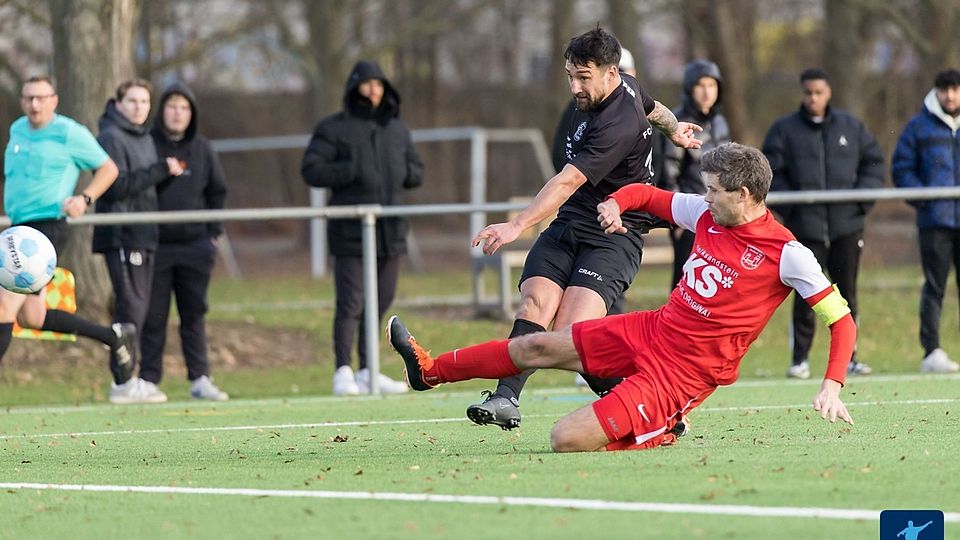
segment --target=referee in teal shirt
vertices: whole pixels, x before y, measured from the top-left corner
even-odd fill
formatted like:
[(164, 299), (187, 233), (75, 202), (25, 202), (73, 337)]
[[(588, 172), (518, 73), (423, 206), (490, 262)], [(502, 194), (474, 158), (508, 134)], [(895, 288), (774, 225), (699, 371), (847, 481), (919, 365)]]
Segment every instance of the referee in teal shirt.
[[(4, 209), (14, 225), (30, 226), (44, 233), (60, 253), (66, 240), (67, 226), (64, 218), (82, 216), (87, 209), (116, 179), (119, 170), (87, 128), (67, 117), (55, 114), (58, 98), (52, 79), (43, 76), (29, 78), (22, 88), (21, 105), (25, 114), (11, 125), (9, 141), (4, 154)], [(46, 309), (45, 291), (31, 295), (18, 294), (0, 288), (0, 360), (4, 356), (11, 342), (14, 320), (24, 327), (85, 336), (98, 340), (110, 348), (110, 366), (116, 383), (121, 384), (130, 378), (137, 360), (136, 331), (132, 325), (102, 326), (65, 311)], [(74, 195), (81, 170), (95, 170), (92, 181), (82, 193)]]

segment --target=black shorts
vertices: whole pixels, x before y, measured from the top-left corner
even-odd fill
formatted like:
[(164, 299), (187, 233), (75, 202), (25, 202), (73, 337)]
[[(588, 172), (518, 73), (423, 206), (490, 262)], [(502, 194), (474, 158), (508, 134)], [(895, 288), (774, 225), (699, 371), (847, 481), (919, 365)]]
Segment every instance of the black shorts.
[(527, 256), (520, 282), (535, 276), (549, 279), (565, 289), (570, 286), (579, 286), (595, 291), (602, 297), (608, 310), (616, 299), (628, 288), (639, 269), (642, 253), (642, 239), (621, 234), (606, 235), (598, 228), (594, 231), (585, 226), (576, 226), (573, 222), (557, 219), (539, 236)]
[(61, 253), (67, 242), (68, 226), (65, 219), (50, 219), (46, 220), (31, 221), (18, 224), (36, 229), (42, 233), (50, 240), (54, 247), (59, 258)]

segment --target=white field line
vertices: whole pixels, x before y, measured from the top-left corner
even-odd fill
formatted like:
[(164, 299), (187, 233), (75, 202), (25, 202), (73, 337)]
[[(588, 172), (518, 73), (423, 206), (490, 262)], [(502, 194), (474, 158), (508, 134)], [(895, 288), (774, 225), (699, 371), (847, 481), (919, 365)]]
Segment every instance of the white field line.
[[(467, 504), (558, 508), (568, 509), (689, 514), (701, 514), (754, 517), (781, 517), (879, 521), (880, 510), (790, 507), (771, 507), (740, 505), (721, 505), (614, 501), (590, 499), (581, 499), (463, 495), (381, 492), (353, 492), (227, 488), (201, 488), (158, 486), (84, 485), (31, 483), (0, 483), (0, 489), (15, 490), (40, 490), (97, 492), (235, 496), (357, 500)], [(948, 522), (960, 522), (960, 513), (944, 512), (944, 520)]]
[[(44, 438), (69, 438), (99, 436), (161, 434), (172, 433), (220, 432), (231, 431), (260, 431), (286, 429), (301, 429), (364, 426), (404, 425), (438, 423), (465, 422), (463, 417), (442, 418), (391, 420), (334, 421), (330, 422), (227, 426), (213, 426), (182, 428), (164, 428), (74, 432), (42, 433), (0, 434), (0, 440)], [(762, 405), (727, 407), (707, 407), (697, 408), (696, 412), (725, 412), (771, 410), (800, 409), (810, 407), (810, 404), (784, 404), (782, 405)], [(959, 402), (960, 398), (946, 398), (942, 399), (847, 402), (848, 407), (907, 405), (927, 405)], [(563, 414), (534, 414), (526, 415), (527, 418), (555, 418)]]
[[(327, 395), (295, 397), (236, 399), (224, 402), (208, 402), (195, 400), (143, 405), (143, 409), (181, 409), (186, 408), (194, 410), (230, 408), (280, 404), (303, 405), (334, 402), (347, 403), (393, 399), (407, 399), (420, 394), (405, 394), (398, 396), (358, 396), (344, 397)], [(52, 407), (44, 406), (10, 407), (0, 410), (0, 417), (4, 414), (65, 414), (79, 412), (106, 411), (112, 409), (130, 409), (132, 405), (114, 405), (106, 403), (102, 404)], [(908, 375), (874, 375), (858, 378), (849, 378), (848, 385), (866, 385), (870, 383), (960, 380), (960, 374), (912, 374)], [(723, 392), (744, 388), (804, 386), (813, 386), (821, 384), (819, 380), (778, 379), (745, 380), (723, 388)], [(555, 395), (578, 394), (590, 395), (589, 390), (574, 387), (527, 389), (525, 395)], [(437, 399), (458, 398), (472, 398), (477, 396), (478, 391), (434, 391), (424, 395)]]

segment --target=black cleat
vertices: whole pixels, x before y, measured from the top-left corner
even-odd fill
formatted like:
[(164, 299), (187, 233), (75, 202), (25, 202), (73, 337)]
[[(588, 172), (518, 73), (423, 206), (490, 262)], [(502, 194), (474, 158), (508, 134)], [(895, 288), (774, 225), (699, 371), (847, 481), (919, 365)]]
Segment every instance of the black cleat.
[(139, 361), (139, 341), (136, 326), (130, 323), (115, 323), (111, 327), (117, 337), (115, 344), (110, 349), (110, 370), (114, 377), (116, 384), (123, 384), (130, 380)]
[(404, 361), (405, 365), (404, 373), (406, 382), (413, 390), (424, 391), (432, 389), (439, 381), (430, 384), (425, 379), (423, 370), (432, 368), (434, 362), (429, 353), (420, 346), (395, 314), (388, 321), (386, 327), (386, 337), (393, 347), (400, 355)]
[(485, 397), (483, 402), (469, 406), (466, 412), (468, 418), (476, 424), (481, 425), (495, 424), (499, 426), (504, 430), (511, 430), (520, 426), (521, 416), (518, 408), (519, 404), (516, 398), (507, 398), (484, 390), (480, 395)]
[(668, 433), (674, 434), (677, 438), (687, 435), (690, 431), (690, 422), (684, 414), (681, 418)]

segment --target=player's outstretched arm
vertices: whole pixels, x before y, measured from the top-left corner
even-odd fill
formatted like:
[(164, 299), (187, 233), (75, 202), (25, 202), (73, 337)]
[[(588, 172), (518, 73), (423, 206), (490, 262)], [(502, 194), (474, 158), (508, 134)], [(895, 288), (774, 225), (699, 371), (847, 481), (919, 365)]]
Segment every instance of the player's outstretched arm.
[(842, 386), (840, 383), (831, 379), (823, 379), (819, 393), (813, 398), (813, 408), (820, 413), (820, 417), (834, 423), (838, 417), (849, 424), (853, 425), (854, 423), (852, 418), (847, 410), (846, 406), (840, 398), (839, 393)]
[(702, 128), (698, 125), (687, 122), (679, 122), (671, 110), (658, 101), (655, 101), (655, 109), (646, 116), (651, 125), (668, 137), (675, 146), (690, 149), (696, 149), (702, 147), (702, 142), (695, 137), (696, 133), (701, 132)]
[(531, 203), (514, 218), (508, 222), (489, 225), (480, 231), (471, 241), (471, 245), (475, 247), (482, 244), (484, 254), (491, 255), (504, 245), (516, 240), (523, 231), (550, 216), (555, 214), (562, 204), (582, 185), (587, 181), (587, 177), (571, 164), (567, 164), (559, 173), (546, 183)]

